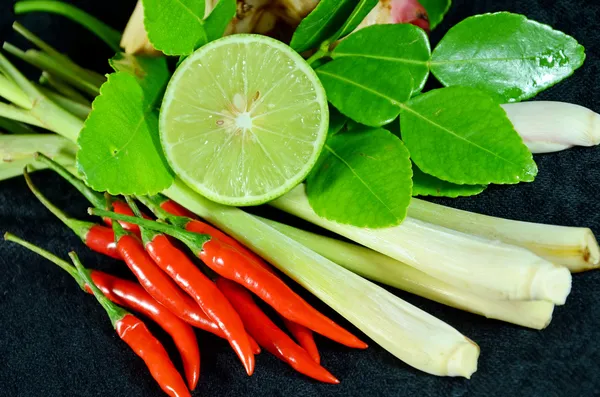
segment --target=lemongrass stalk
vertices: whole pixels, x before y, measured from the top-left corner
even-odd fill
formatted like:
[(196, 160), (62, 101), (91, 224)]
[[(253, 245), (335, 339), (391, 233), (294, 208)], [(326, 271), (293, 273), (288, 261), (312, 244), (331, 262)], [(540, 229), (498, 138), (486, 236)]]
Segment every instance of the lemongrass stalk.
[(37, 132), (26, 124), (19, 122), (13, 120), (8, 118), (0, 117), (0, 128), (6, 132), (12, 134), (21, 134), (19, 135), (28, 134), (34, 134)]
[[(24, 167), (28, 167), (30, 173), (31, 172), (47, 169), (45, 165), (32, 162), (30, 159), (20, 159), (13, 162), (5, 163), (0, 162), (0, 181), (8, 180), (9, 179), (22, 176)], [(56, 157), (54, 160), (66, 168), (72, 173), (76, 172), (75, 163), (75, 157), (61, 156)]]
[(47, 12), (61, 15), (75, 22), (80, 24), (93, 33), (101, 39), (116, 52), (120, 52), (119, 42), (121, 34), (117, 31), (96, 18), (77, 8), (69, 4), (60, 1), (50, 0), (28, 0), (17, 2), (14, 7), (15, 14), (18, 15), (34, 12)]
[(401, 360), (414, 367), (428, 373), (441, 376), (461, 376), (469, 378), (476, 370), (479, 350), (477, 345), (443, 322), (398, 298), (384, 289), (339, 266), (281, 233), (238, 208), (226, 206), (209, 201), (193, 191), (177, 178), (173, 185), (164, 192), (170, 198), (224, 230), (259, 254), (343, 316), (377, 343)]
[(83, 120), (85, 120), (91, 111), (91, 107), (89, 106), (73, 100), (44, 87), (39, 87), (40, 91), (47, 97), (51, 100), (72, 114)]
[(574, 146), (594, 146), (600, 144), (600, 115), (584, 107), (570, 103), (547, 101), (535, 101), (502, 105), (512, 123), (524, 142), (533, 153), (545, 153), (554, 152), (570, 148)]
[(78, 149), (76, 144), (61, 136), (52, 134), (32, 134), (28, 135), (8, 135), (0, 136), (0, 159), (5, 162), (15, 161), (21, 159), (27, 159), (33, 162), (34, 154), (38, 152), (42, 152), (49, 157), (53, 158), (59, 155), (70, 156), (68, 157), (75, 158)]
[(87, 99), (75, 89), (68, 84), (64, 82), (64, 81), (49, 73), (44, 71), (40, 77), (39, 83), (43, 85), (53, 89), (58, 93), (72, 100), (85, 105), (91, 105), (90, 101)]
[(29, 98), (19, 87), (6, 77), (0, 73), (0, 97), (4, 98), (8, 101), (22, 108), (27, 110), (32, 108), (32, 104)]
[(0, 117), (2, 117), (16, 121), (40, 127), (46, 127), (43, 123), (34, 116), (30, 110), (24, 110), (18, 107), (0, 102)]
[(489, 318), (503, 321), (539, 330), (545, 328), (551, 321), (554, 307), (552, 303), (544, 301), (514, 301), (486, 299), (437, 279), (399, 261), (364, 247), (298, 229), (294, 227), (263, 218), (258, 218), (262, 221), (319, 254), (355, 273), (368, 279), (382, 283), (440, 303)]
[(17, 22), (14, 22), (12, 26), (14, 30), (43, 51), (41, 55), (53, 64), (58, 64), (75, 74), (95, 85), (100, 86), (106, 81), (106, 78), (100, 74), (82, 67), (75, 63), (67, 56), (58, 51), (28, 30), (23, 26)]
[(492, 240), (498, 240), (508, 244), (514, 244), (528, 249), (547, 260), (556, 264), (565, 266), (572, 272), (579, 272), (600, 267), (600, 249), (592, 231), (588, 228), (559, 226), (526, 222), (499, 218), (460, 210), (431, 203), (417, 199), (412, 199), (408, 213), (410, 217), (427, 222), (431, 222), (461, 232), (475, 235)]
[(306, 196), (304, 185), (300, 186), (269, 204), (346, 237), (354, 241), (416, 268), (434, 277), (445, 281), (453, 285), (490, 299), (531, 300), (546, 300), (559, 305), (564, 304), (571, 288), (571, 274), (566, 268), (556, 266), (521, 247), (491, 241), (452, 230), (433, 224), (410, 218), (405, 219), (403, 223), (397, 226), (377, 229), (370, 229), (340, 224), (318, 216), (311, 207)]
[(28, 124), (37, 125), (57, 133), (75, 142), (83, 125), (83, 121), (67, 111), (44, 96), (36, 86), (32, 83), (11, 64), (9, 60), (0, 52), (0, 68), (2, 68), (6, 76), (10, 78), (30, 99), (33, 104), (32, 109), (27, 111), (27, 119), (19, 118), (19, 116), (25, 116), (9, 108), (6, 114), (0, 112), (0, 116), (24, 122)]
[(24, 51), (7, 42), (4, 42), (3, 49), (12, 55), (42, 70), (55, 74), (82, 91), (90, 95), (95, 96), (99, 94), (99, 85), (86, 80), (86, 77), (79, 73), (75, 73), (71, 70), (65, 68), (62, 64), (55, 62), (48, 56), (42, 52), (35, 50), (31, 50)]

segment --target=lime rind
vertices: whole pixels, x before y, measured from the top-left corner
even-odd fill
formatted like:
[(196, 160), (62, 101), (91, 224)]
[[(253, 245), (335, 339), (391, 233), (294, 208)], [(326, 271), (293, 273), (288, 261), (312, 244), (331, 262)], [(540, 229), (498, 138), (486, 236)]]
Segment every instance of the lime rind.
[[(245, 34), (224, 37), (203, 46), (187, 58), (178, 68), (169, 83), (164, 97), (159, 121), (161, 141), (168, 162), (179, 177), (190, 187), (209, 199), (227, 205), (246, 206), (263, 204), (284, 194), (303, 181), (316, 162), (326, 140), (329, 118), (326, 94), (316, 74), (300, 55), (281, 42), (264, 36)], [(196, 90), (187, 83), (189, 79), (195, 80), (193, 86), (200, 86)], [(183, 129), (194, 129), (191, 134), (179, 133)], [(213, 159), (207, 165), (196, 159)]]

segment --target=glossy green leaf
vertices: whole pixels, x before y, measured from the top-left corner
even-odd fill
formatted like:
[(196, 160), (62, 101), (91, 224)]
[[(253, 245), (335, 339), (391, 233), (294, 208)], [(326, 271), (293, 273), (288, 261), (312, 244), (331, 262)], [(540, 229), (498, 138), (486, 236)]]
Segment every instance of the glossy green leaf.
[(403, 105), (400, 117), (402, 137), (411, 154), (412, 159), (422, 171), (443, 180), (459, 184), (487, 184), (492, 183), (507, 184), (533, 181), (538, 170), (531, 154), (514, 128), (501, 107), (492, 97), (476, 89), (464, 87), (452, 87), (435, 90), (419, 95)]
[(236, 0), (220, 0), (205, 20), (205, 27), (208, 37), (208, 41), (212, 41), (222, 37), (228, 25), (236, 14), (237, 2)]
[(429, 19), (430, 25), (430, 29), (433, 30), (443, 19), (446, 14), (450, 8), (451, 4), (451, 0), (418, 0), (427, 12)]
[(169, 79), (169, 72), (164, 58), (140, 59), (139, 62), (126, 61), (122, 58), (117, 58), (111, 63), (118, 71), (110, 75), (92, 105), (93, 109), (87, 120), (78, 140), (80, 148), (77, 155), (77, 166), (89, 186), (98, 191), (107, 191), (112, 194), (155, 194), (170, 186), (173, 180), (173, 174), (164, 157), (159, 138), (157, 104)]
[(360, 30), (343, 40), (335, 49), (331, 55), (333, 59), (347, 58), (354, 59), (364, 59), (381, 63), (381, 68), (388, 69), (386, 74), (393, 74), (400, 67), (409, 69), (412, 78), (414, 90), (419, 91), (423, 88), (429, 74), (429, 68), (428, 63), (431, 55), (429, 41), (426, 33), (418, 27), (408, 24), (386, 24), (371, 26)]
[(317, 47), (323, 42), (332, 37), (344, 24), (352, 13), (357, 4), (356, 0), (321, 0), (313, 11), (309, 15), (304, 18), (296, 29), (291, 40), (290, 45), (295, 51), (302, 52)]
[(154, 47), (168, 55), (189, 55), (196, 49), (209, 42), (221, 37), (226, 27), (235, 14), (236, 0), (220, 0), (205, 20), (205, 0), (143, 0), (144, 10), (144, 24), (150, 41)]
[[(340, 113), (335, 107), (329, 106), (329, 124), (328, 135), (332, 135), (337, 133), (341, 131), (346, 125), (348, 121), (349, 121), (347, 117)], [(0, 117), (0, 124), (2, 120)]]
[(330, 136), (314, 169), (307, 179), (307, 193), (310, 204), (318, 215), (330, 220), (359, 227), (379, 228), (397, 225), (405, 218), (411, 197), (412, 185), (411, 179), (412, 173), (408, 151), (400, 139), (383, 129), (363, 129)]
[(352, 119), (364, 125), (378, 127), (391, 122), (400, 113), (400, 104), (408, 100), (413, 92), (413, 82), (411, 74), (408, 68), (400, 66), (390, 70), (389, 62), (380, 61), (362, 58), (348, 58), (339, 59), (328, 63), (320, 67), (316, 71), (326, 91), (328, 100), (342, 113)]
[(573, 38), (548, 26), (529, 20), (521, 15), (503, 12), (475, 16), (466, 19), (452, 28), (434, 50), (431, 63), (431, 72), (446, 86), (469, 86), (477, 88), (497, 97), (500, 102), (514, 102), (530, 98), (567, 77), (583, 64), (585, 57), (584, 48)]
[(340, 29), (331, 39), (332, 42), (338, 39), (346, 36), (353, 32), (369, 13), (378, 3), (378, 0), (360, 0), (358, 4), (350, 16), (343, 25)]
[(487, 186), (485, 185), (461, 185), (448, 182), (427, 174), (422, 171), (414, 164), (412, 165), (413, 175), (413, 196), (424, 196), (447, 197), (456, 198), (456, 197), (477, 195), (485, 190)]

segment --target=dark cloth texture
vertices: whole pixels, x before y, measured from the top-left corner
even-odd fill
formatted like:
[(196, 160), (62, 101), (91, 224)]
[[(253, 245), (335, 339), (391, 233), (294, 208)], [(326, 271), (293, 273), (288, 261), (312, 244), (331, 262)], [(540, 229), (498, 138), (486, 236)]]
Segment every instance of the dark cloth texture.
[[(600, 271), (574, 275), (572, 292), (565, 306), (555, 308), (553, 322), (544, 331), (535, 331), (469, 314), (392, 289), (394, 293), (453, 326), (480, 345), (481, 351), (478, 370), (471, 380), (430, 376), (411, 368), (378, 346), (323, 304), (303, 293), (319, 309), (370, 343), (367, 351), (351, 350), (317, 336), (323, 365), (342, 381), (340, 385), (319, 384), (299, 374), (266, 352), (257, 356), (256, 374), (249, 378), (226, 342), (206, 333), (197, 332), (202, 355), (202, 375), (195, 396), (488, 396), (600, 396), (600, 294)], [(117, 337), (100, 305), (91, 297), (82, 292), (67, 274), (49, 262), (12, 243), (0, 241), (0, 396), (24, 397), (47, 396), (159, 396), (163, 394), (139, 358)], [(434, 200), (446, 205), (486, 214), (527, 221), (590, 227), (600, 235), (600, 147), (573, 149), (559, 153), (535, 156), (540, 172), (534, 183), (511, 186), (496, 186), (473, 198)], [(492, 11), (509, 11), (522, 14), (574, 36), (587, 50), (587, 62), (572, 77), (541, 94), (536, 99), (567, 101), (600, 111), (600, 2), (580, 0), (539, 0), (523, 1), (480, 0), (476, 1), (455, 1), (445, 20), (431, 35), (433, 46), (449, 28), (468, 16)], [(124, 265), (91, 252), (32, 196), (22, 177), (0, 183), (0, 223), (2, 231), (10, 231), (65, 258), (69, 250), (76, 250), (86, 265), (132, 279)], [(104, 73), (110, 72), (106, 60), (113, 54), (102, 42), (79, 26), (57, 15), (31, 14), (17, 20), (79, 63)], [(74, 216), (84, 218), (88, 203), (72, 188), (53, 173), (46, 171), (33, 174), (34, 181), (55, 204)], [(123, 29), (135, 3), (131, 0), (78, 0), (73, 3), (118, 29)], [(28, 45), (10, 30), (12, 1), (0, 0), (0, 37), (22, 47)], [(151, 325), (151, 330), (164, 342), (177, 365), (181, 365), (172, 341), (158, 327)], [(280, 219), (303, 224), (273, 210), (253, 209)], [(22, 66), (33, 77), (37, 75), (33, 68)]]

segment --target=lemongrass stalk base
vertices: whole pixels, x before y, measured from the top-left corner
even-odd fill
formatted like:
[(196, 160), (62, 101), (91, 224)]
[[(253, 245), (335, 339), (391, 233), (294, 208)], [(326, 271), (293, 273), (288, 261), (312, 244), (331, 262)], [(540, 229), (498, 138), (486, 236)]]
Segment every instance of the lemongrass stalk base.
[(414, 268), (394, 259), (367, 248), (305, 231), (267, 219), (259, 218), (260, 220), (321, 255), (355, 273), (367, 278), (423, 297), (456, 308), (481, 315), (487, 318), (499, 320), (539, 330), (545, 328), (551, 321), (554, 307), (552, 303), (544, 301), (514, 301), (486, 299), (432, 277)]
[(579, 272), (600, 267), (600, 249), (592, 231), (588, 228), (559, 226), (533, 223), (498, 218), (469, 212), (439, 205), (413, 198), (409, 208), (408, 215), (413, 218), (432, 223), (465, 233), (471, 234), (492, 240), (498, 240), (508, 244), (514, 244), (528, 249), (549, 261), (556, 264), (566, 266), (572, 272)]
[(469, 378), (476, 370), (479, 349), (476, 344), (445, 323), (398, 298), (384, 289), (339, 266), (239, 209), (211, 202), (194, 192), (177, 178), (173, 185), (163, 193), (170, 198), (219, 227), (259, 254), (339, 313), (384, 348), (409, 365), (428, 373), (441, 376), (461, 376)]
[(564, 304), (571, 288), (571, 275), (567, 269), (558, 267), (523, 248), (484, 239), (411, 218), (407, 218), (399, 225), (387, 228), (369, 229), (340, 224), (318, 216), (309, 205), (303, 184), (290, 192), (270, 203), (275, 207), (344, 236), (356, 242), (396, 259), (428, 274), (460, 288), (490, 299), (533, 300), (545, 300), (558, 304)]

